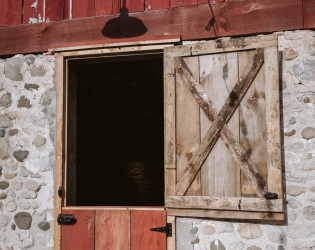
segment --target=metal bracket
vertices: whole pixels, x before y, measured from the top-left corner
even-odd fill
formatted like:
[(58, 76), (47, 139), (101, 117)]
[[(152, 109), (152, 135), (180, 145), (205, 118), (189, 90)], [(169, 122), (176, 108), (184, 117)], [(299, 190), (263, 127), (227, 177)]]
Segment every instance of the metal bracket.
[(166, 233), (167, 238), (168, 237), (172, 237), (172, 223), (168, 223), (167, 222), (166, 227), (151, 228), (150, 231), (160, 232), (162, 233)]
[(59, 198), (62, 198), (63, 196), (63, 189), (64, 188), (60, 187), (59, 186), (58, 193)]
[(57, 218), (57, 221), (58, 225), (74, 225), (77, 221), (77, 220), (74, 216), (73, 214), (59, 214)]
[(278, 194), (276, 193), (267, 192), (265, 195), (265, 198), (268, 199), (278, 199)]

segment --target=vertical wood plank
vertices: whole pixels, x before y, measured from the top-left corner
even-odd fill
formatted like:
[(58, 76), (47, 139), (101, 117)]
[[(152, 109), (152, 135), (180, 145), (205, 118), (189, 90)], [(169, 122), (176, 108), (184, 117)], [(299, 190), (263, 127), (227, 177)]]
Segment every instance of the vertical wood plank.
[(126, 209), (124, 210), (96, 210), (95, 227), (95, 249), (98, 250), (108, 249), (113, 250), (130, 250), (130, 211)]
[(71, 4), (72, 6), (72, 0), (64, 0), (64, 19), (66, 20), (71, 18), (72, 17), (72, 13), (70, 13), (72, 10)]
[(72, 18), (79, 18), (95, 16), (95, 0), (72, 0)]
[[(265, 182), (267, 183), (267, 179), (266, 142), (266, 113), (265, 104), (266, 106), (265, 97), (265, 65), (263, 65), (244, 97), (240, 105), (240, 143), (246, 152), (248, 157), (253, 163), (262, 176)], [(243, 52), (239, 52), (239, 73), (248, 72), (250, 69), (244, 67), (253, 56), (255, 51), (245, 51)], [(251, 196), (256, 197), (256, 193), (252, 187), (251, 183), (250, 183), (242, 172), (241, 177), (242, 196), (252, 197)]]
[[(235, 162), (229, 150), (220, 138), (219, 139), (209, 155), (207, 159), (204, 163), (201, 170), (202, 186), (202, 195), (231, 197), (239, 196), (240, 192), (240, 173), (239, 166)], [(228, 53), (224, 54), (210, 55), (200, 57), (200, 72), (201, 84), (209, 97), (219, 111), (222, 107), (238, 79), (237, 53)], [(237, 138), (239, 135), (239, 112), (237, 108), (228, 124), (229, 127)], [(210, 122), (202, 110), (200, 112), (201, 138), (206, 134), (211, 124)]]
[(112, 3), (112, 14), (116, 14), (120, 13), (121, 7), (121, 0), (113, 0), (111, 1)]
[[(179, 180), (184, 172), (194, 152), (198, 147), (200, 143), (200, 123), (199, 106), (189, 89), (186, 82), (182, 79), (178, 73), (176, 73), (176, 143), (177, 165), (177, 173), (176, 171), (177, 180)], [(199, 81), (199, 57), (189, 57), (184, 59), (191, 72), (197, 81)], [(185, 195), (201, 195), (200, 172), (198, 174)]]
[(22, 0), (1, 0), (0, 3), (0, 26), (6, 26), (17, 25), (21, 24), (22, 16)]
[(65, 210), (61, 213), (66, 214), (73, 214), (77, 220), (76, 224), (72, 225), (66, 225), (62, 226), (62, 249), (90, 250), (94, 250), (94, 236), (95, 232), (94, 228), (95, 218), (95, 210), (85, 210)]
[(173, 57), (168, 55), (168, 49), (165, 49), (164, 52), (164, 122), (164, 152), (165, 174), (165, 197), (175, 195), (176, 175), (176, 158), (175, 147), (176, 143), (175, 130), (175, 77), (174, 61)]
[(144, 0), (121, 0), (121, 7), (123, 7), (125, 3), (126, 5), (124, 6), (128, 9), (128, 13), (135, 12), (145, 11), (144, 10)]
[(166, 234), (157, 232), (150, 231), (150, 228), (163, 227), (166, 225), (166, 211), (162, 210), (157, 210), (153, 211), (147, 210), (131, 210), (131, 250), (149, 249), (152, 250), (161, 250), (166, 249)]
[(191, 5), (197, 5), (198, 3), (198, 1), (196, 0), (170, 0), (171, 2), (171, 8), (178, 7), (186, 6)]
[(315, 26), (315, 14), (314, 16), (315, 10), (315, 4), (314, 0), (303, 0), (303, 15), (304, 23), (303, 21), (304, 27), (305, 29), (310, 28), (314, 28)]
[[(57, 56), (56, 61), (56, 73), (57, 71), (56, 80), (56, 148), (55, 171), (55, 215), (55, 222), (58, 216), (61, 212), (62, 204), (62, 199), (60, 199), (58, 195), (58, 191), (59, 187), (62, 187), (63, 183), (62, 174), (63, 170), (64, 152), (63, 144), (64, 138), (64, 126), (63, 122), (64, 110), (64, 71), (65, 65), (63, 56)], [(61, 235), (61, 226), (54, 222), (54, 250), (60, 249)]]
[(113, 12), (113, 0), (112, 1), (100, 0), (95, 0), (95, 15), (98, 16), (107, 15), (111, 15)]
[(268, 191), (270, 192), (277, 193), (280, 199), (282, 196), (282, 182), (281, 159), (281, 150), (280, 127), (280, 115), (279, 92), (279, 80), (278, 57), (278, 51), (277, 47), (270, 47), (265, 49), (265, 62), (264, 60), (265, 68), (265, 83), (266, 105), (267, 146), (268, 179)]
[(170, 0), (160, 0), (158, 1), (154, 0), (145, 0), (145, 11), (155, 10), (164, 9), (170, 8)]
[(39, 22), (43, 21), (44, 16), (43, 9), (43, 0), (33, 1), (35, 0), (24, 0), (23, 11), (23, 23), (25, 24), (30, 23)]
[(172, 237), (167, 237), (167, 250), (176, 250), (176, 217), (174, 216), (167, 216), (167, 223), (171, 223), (172, 225)]
[(63, 14), (64, 8), (64, 1), (62, 0), (45, 0), (45, 21), (53, 21), (62, 20), (63, 18), (64, 12)]

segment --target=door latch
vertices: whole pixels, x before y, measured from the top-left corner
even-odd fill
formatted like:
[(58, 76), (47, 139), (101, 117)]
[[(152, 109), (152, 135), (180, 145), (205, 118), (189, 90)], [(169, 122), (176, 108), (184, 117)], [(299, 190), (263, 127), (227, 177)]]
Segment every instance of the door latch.
[(150, 231), (160, 232), (162, 233), (166, 233), (167, 238), (168, 237), (172, 237), (172, 223), (168, 223), (167, 222), (166, 227), (163, 227), (151, 228)]
[(57, 221), (58, 225), (74, 225), (77, 221), (77, 220), (74, 216), (73, 214), (59, 214), (57, 218)]

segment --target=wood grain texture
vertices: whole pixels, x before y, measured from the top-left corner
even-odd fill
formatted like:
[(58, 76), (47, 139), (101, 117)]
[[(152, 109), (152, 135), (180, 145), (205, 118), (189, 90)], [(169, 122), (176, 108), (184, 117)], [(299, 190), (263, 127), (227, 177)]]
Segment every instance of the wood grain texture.
[[(24, 3), (23, 8), (23, 23), (26, 24), (31, 23), (42, 22), (44, 17), (43, 7), (43, 1), (45, 0), (38, 0), (38, 2), (37, 2), (33, 0), (24, 0), (23, 3)], [(37, 21), (32, 20), (32, 19), (36, 19)]]
[(72, 18), (77, 18), (90, 17), (95, 16), (95, 0), (72, 0)]
[(73, 214), (77, 220), (76, 224), (72, 225), (66, 225), (62, 226), (62, 240), (61, 249), (68, 250), (72, 249), (81, 250), (94, 250), (94, 237), (95, 232), (94, 228), (95, 214), (95, 210), (87, 210), (81, 209), (83, 210), (69, 210), (61, 212), (64, 214)]
[[(176, 103), (176, 149), (177, 159), (176, 157), (177, 167), (177, 173), (176, 171), (177, 180), (179, 180), (183, 174), (194, 152), (198, 147), (200, 143), (200, 123), (199, 106), (195, 99), (192, 95), (186, 83), (183, 81), (187, 80), (182, 78), (176, 71), (176, 99), (175, 97)], [(198, 57), (190, 57), (184, 59), (186, 64), (189, 68), (195, 80), (199, 82), (199, 61)], [(200, 173), (199, 172), (187, 191), (186, 195), (201, 195)]]
[(263, 198), (266, 191), (266, 186), (262, 178), (254, 165), (250, 163), (236, 139), (230, 132), (230, 130), (227, 131), (225, 123), (227, 123), (231, 117), (263, 63), (263, 49), (257, 49), (252, 61), (250, 62), (248, 66), (251, 70), (246, 76), (242, 75), (239, 81), (238, 81), (229, 95), (218, 115), (216, 109), (204, 91), (194, 79), (184, 62), (180, 57), (175, 59), (175, 66), (177, 71), (185, 76), (191, 92), (210, 121), (214, 122), (202, 140), (198, 148), (194, 153), (184, 173), (176, 185), (176, 191), (178, 195), (183, 195), (185, 193), (197, 174), (209, 153), (212, 149), (218, 138), (222, 129), (223, 139), (225, 140), (228, 138), (233, 139), (233, 143), (227, 143), (229, 148), (233, 149), (232, 154), (235, 159), (239, 162), (243, 171), (251, 182), (259, 197)]
[(171, 4), (171, 8), (178, 7), (193, 5), (197, 5), (198, 1), (196, 0), (170, 0)]
[(279, 86), (279, 75), (278, 52), (278, 47), (265, 48), (265, 84), (266, 106), (266, 114), (267, 146), (268, 182), (268, 191), (270, 192), (277, 193), (279, 198), (283, 197), (282, 196), (282, 168), (281, 157), (280, 116), (280, 104), (279, 97), (280, 99)]
[[(137, 12), (144, 11), (144, 0), (121, 0), (121, 11), (122, 13), (126, 13)], [(128, 9), (123, 8), (124, 6), (124, 2), (126, 2), (126, 3), (125, 7)]]
[(150, 231), (150, 228), (163, 227), (166, 225), (166, 211), (151, 211), (145, 210), (141, 211), (137, 210), (133, 210), (131, 213), (131, 250), (145, 249), (156, 250), (161, 250), (166, 249), (166, 234), (157, 232)]
[(305, 29), (310, 28), (314, 28), (315, 26), (315, 2), (312, 0), (303, 0), (303, 9), (304, 27)]
[(95, 14), (96, 16), (109, 15), (113, 14), (113, 0), (112, 1), (100, 0), (95, 0)]
[(174, 216), (167, 216), (167, 223), (171, 223), (172, 225), (172, 237), (167, 237), (167, 250), (176, 250), (176, 217)]
[(64, 20), (66, 20), (70, 19), (71, 16), (72, 18), (72, 7), (69, 5), (72, 5), (72, 0), (64, 0)]
[(172, 208), (200, 209), (228, 210), (239, 211), (245, 211), (278, 212), (282, 212), (282, 199), (270, 200), (255, 198), (228, 197), (219, 197), (197, 196), (169, 196), (166, 201), (166, 206), (170, 204)]
[[(57, 57), (56, 60), (56, 121), (56, 147), (55, 170), (55, 178), (54, 213), (54, 221), (57, 221), (57, 216), (61, 213), (61, 209), (63, 204), (63, 200), (59, 198), (58, 193), (58, 189), (63, 186), (63, 173), (64, 151), (64, 125), (63, 121), (64, 113), (64, 97), (65, 91), (64, 86), (65, 74), (64, 76), (65, 63), (63, 57)], [(60, 249), (61, 239), (61, 226), (54, 222), (54, 250)]]
[[(270, 32), (280, 30), (301, 29), (303, 28), (301, 7), (300, 1), (292, 0), (277, 2), (279, 1), (262, 0), (259, 10), (253, 11), (249, 14), (242, 11), (241, 7), (249, 3), (249, 0), (243, 1), (223, 3), (217, 5), (227, 5), (223, 8), (227, 11), (223, 13), (223, 18), (218, 21), (218, 27), (223, 26), (215, 33), (212, 29), (209, 31), (205, 29), (209, 21), (209, 8), (208, 4), (178, 8), (161, 10), (153, 12), (144, 12), (129, 14), (142, 20), (148, 29), (147, 33), (140, 37), (145, 41), (147, 36), (162, 36), (165, 34), (181, 34), (183, 40), (200, 39), (210, 38), (229, 35), (242, 35), (254, 33)], [(44, 30), (40, 24), (22, 26), (24, 25), (0, 28), (0, 40), (11, 42), (0, 43), (0, 55), (4, 55), (22, 53), (30, 53), (47, 51), (50, 46), (54, 44), (100, 40), (107, 39), (102, 34), (103, 25), (114, 16), (109, 16), (105, 17), (99, 17), (47, 23)], [(216, 10), (215, 15), (219, 16), (220, 8), (215, 6)], [(239, 11), (233, 10), (233, 6), (237, 7)]]
[(52, 21), (63, 20), (64, 14), (64, 0), (45, 0), (45, 21), (50, 22), (48, 21)]
[[(244, 149), (248, 158), (256, 167), (265, 182), (267, 183), (267, 162), (266, 155), (267, 151), (266, 140), (266, 113), (265, 90), (265, 66), (264, 64), (256, 76), (252, 84), (240, 104), (240, 144)], [(250, 51), (239, 52), (239, 70), (240, 74), (250, 72), (247, 65), (253, 56), (254, 50)], [(256, 196), (256, 193), (250, 182), (242, 172), (241, 177), (241, 184), (242, 196)]]
[(22, 18), (22, 0), (1, 0), (0, 3), (0, 26), (6, 26), (17, 25), (21, 24)]
[(130, 250), (130, 210), (96, 210), (95, 225), (95, 249), (98, 250), (108, 249), (113, 250)]
[(170, 0), (160, 0), (158, 1), (154, 0), (145, 0), (145, 11), (155, 10), (164, 9), (170, 8)]
[[(202, 195), (224, 197), (236, 197), (240, 196), (240, 169), (222, 140), (220, 137), (204, 163), (201, 170), (202, 182)], [(221, 54), (200, 56), (200, 71), (201, 85), (216, 108), (220, 110), (222, 106), (238, 80), (238, 60), (237, 53), (227, 53), (225, 54)], [(239, 113), (237, 108), (228, 124), (228, 125), (238, 139), (239, 125)], [(210, 127), (211, 123), (202, 110), (201, 112), (201, 139), (204, 136)]]

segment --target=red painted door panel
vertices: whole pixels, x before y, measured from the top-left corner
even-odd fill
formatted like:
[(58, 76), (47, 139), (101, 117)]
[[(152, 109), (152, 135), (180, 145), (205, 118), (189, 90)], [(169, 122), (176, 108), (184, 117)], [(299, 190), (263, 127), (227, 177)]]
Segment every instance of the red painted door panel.
[(150, 231), (150, 228), (162, 227), (166, 227), (166, 211), (162, 210), (155, 211), (149, 210), (131, 210), (131, 250), (140, 250), (144, 249), (157, 250), (166, 250), (166, 234), (157, 232)]
[(130, 211), (126, 209), (127, 210), (100, 210), (96, 211), (95, 226), (95, 250), (102, 250), (106, 249), (111, 250), (130, 250)]
[(81, 210), (65, 210), (61, 213), (66, 214), (73, 214), (77, 220), (76, 225), (66, 225), (62, 226), (62, 239), (61, 250), (94, 250), (94, 234), (95, 210)]

